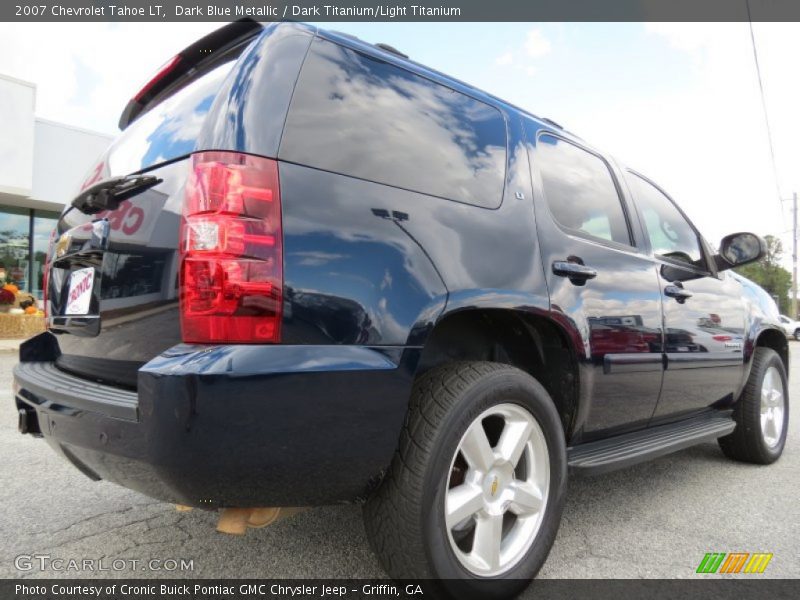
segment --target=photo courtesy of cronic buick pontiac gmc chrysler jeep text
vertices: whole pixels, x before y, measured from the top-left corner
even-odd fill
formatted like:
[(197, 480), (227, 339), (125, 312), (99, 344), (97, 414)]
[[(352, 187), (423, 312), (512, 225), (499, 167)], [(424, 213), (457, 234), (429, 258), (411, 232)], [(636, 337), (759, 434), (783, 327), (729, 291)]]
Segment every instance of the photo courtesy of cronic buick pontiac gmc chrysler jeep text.
[(89, 478), (109, 480), (165, 501), (237, 514), (257, 525), (259, 509), (361, 502), (369, 543), (392, 578), (427, 578), (444, 595), (508, 598), (523, 589), (545, 561), (559, 526), (568, 472), (603, 472), (718, 438), (723, 453), (736, 460), (768, 465), (782, 455), (788, 423), (787, 371), (788, 345), (774, 301), (762, 290), (730, 269), (761, 258), (765, 243), (750, 232), (727, 235), (716, 253), (663, 190), (557, 125), (410, 60), (395, 49), (299, 24), (229, 23), (176, 56), (128, 103), (119, 122), (122, 130), (62, 214), (51, 244), (46, 287), (47, 332), (23, 343), (14, 376), (20, 431), (43, 437)]

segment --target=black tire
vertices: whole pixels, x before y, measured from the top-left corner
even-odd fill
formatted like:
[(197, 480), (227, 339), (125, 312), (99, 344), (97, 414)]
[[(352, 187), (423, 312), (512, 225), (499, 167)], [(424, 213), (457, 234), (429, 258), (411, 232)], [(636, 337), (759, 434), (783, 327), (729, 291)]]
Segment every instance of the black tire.
[(796, 341), (800, 341), (800, 328), (799, 328), (794, 331), (794, 338)]
[[(750, 374), (744, 389), (735, 407), (734, 418), (737, 424), (736, 429), (730, 434), (719, 439), (719, 445), (726, 456), (738, 461), (756, 464), (771, 464), (781, 456), (785, 443), (788, 426), (789, 410), (787, 378), (784, 365), (778, 354), (770, 348), (757, 347), (754, 352)], [(776, 445), (770, 447), (765, 440), (761, 425), (761, 391), (766, 373), (772, 366), (777, 370), (783, 389), (783, 398), (784, 414), (780, 437)]]
[[(389, 575), (396, 579), (432, 579), (436, 595), (453, 597), (512, 598), (525, 589), (547, 558), (560, 524), (567, 478), (566, 451), (562, 426), (554, 404), (546, 390), (531, 376), (511, 366), (487, 362), (457, 362), (435, 368), (420, 377), (414, 386), (408, 414), (396, 454), (383, 482), (363, 507), (367, 535), (374, 552)], [(444, 519), (444, 500), (452, 458), (465, 431), (476, 418), (489, 408), (504, 403), (515, 403), (527, 410), (540, 426), (547, 445), (550, 463), (549, 492), (541, 524), (531, 546), (519, 561), (499, 577), (477, 577), (460, 563), (450, 545)]]

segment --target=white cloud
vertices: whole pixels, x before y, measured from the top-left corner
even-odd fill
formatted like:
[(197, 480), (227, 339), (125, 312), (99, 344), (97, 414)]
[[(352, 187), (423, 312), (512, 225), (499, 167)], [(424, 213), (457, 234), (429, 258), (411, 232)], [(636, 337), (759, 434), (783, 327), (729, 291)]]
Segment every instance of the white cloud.
[(506, 66), (511, 65), (514, 61), (514, 54), (512, 51), (508, 51), (496, 58), (495, 63), (499, 66)]
[(550, 53), (551, 49), (550, 41), (544, 36), (540, 29), (536, 28), (529, 31), (523, 46), (526, 53), (530, 58), (540, 58)]
[(663, 36), (673, 48), (688, 52), (693, 52), (701, 49), (713, 43), (715, 35), (718, 30), (716, 24), (698, 23), (671, 23), (661, 22), (659, 23), (645, 23), (645, 30), (649, 33)]
[(495, 64), (504, 67), (510, 67), (519, 72), (531, 76), (537, 72), (537, 68), (531, 63), (551, 53), (551, 43), (544, 35), (540, 29), (535, 28), (528, 31), (523, 42), (517, 48), (508, 50), (495, 59)]

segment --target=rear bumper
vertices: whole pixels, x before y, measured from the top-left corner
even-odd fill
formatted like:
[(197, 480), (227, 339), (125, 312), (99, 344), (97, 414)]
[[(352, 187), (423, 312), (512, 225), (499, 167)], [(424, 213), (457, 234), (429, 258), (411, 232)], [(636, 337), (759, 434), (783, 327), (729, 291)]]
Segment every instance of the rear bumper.
[(201, 507), (240, 506), (307, 506), (352, 501), (364, 495), (391, 460), (403, 422), (419, 350), (411, 348), (377, 348), (346, 346), (178, 346), (147, 363), (139, 372), (137, 392), (90, 382), (58, 370), (44, 349), (48, 346), (35, 338), (21, 348), (22, 362), (14, 368), (16, 402), (29, 433), (38, 433), (89, 477), (109, 480), (165, 501)]

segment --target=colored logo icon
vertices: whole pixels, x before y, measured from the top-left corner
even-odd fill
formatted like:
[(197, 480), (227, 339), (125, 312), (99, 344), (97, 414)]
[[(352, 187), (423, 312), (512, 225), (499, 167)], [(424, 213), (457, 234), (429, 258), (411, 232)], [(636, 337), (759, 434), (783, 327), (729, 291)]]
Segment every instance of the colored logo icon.
[(706, 553), (704, 557), (697, 568), (696, 572), (704, 574), (737, 574), (741, 573), (750, 574), (758, 574), (763, 573), (773, 557), (773, 553)]

